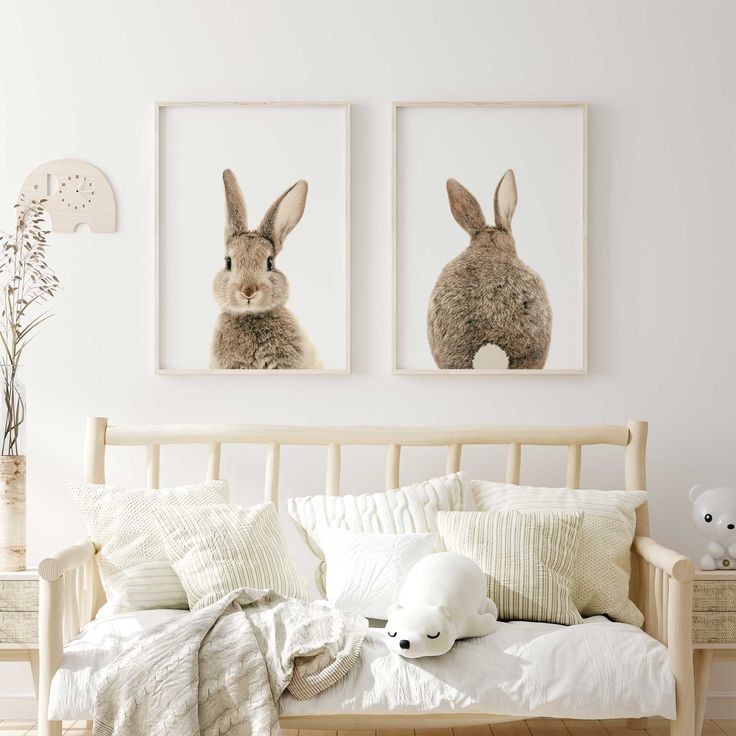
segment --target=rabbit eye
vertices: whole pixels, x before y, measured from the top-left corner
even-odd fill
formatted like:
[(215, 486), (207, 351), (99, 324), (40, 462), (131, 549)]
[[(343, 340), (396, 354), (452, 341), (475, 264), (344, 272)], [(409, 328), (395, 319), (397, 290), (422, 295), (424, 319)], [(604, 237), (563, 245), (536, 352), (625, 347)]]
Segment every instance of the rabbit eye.
[(710, 523), (712, 520), (712, 515), (708, 513), (704, 516), (704, 520), (708, 523)]
[(231, 257), (227, 256), (229, 257), (225, 257), (225, 266), (226, 270), (230, 271), (232, 266), (232, 264)]
[(433, 635), (427, 635), (427, 638), (431, 639), (435, 639), (439, 637), (441, 632), (437, 632), (437, 634)]
[(272, 257), (268, 257), (267, 260), (267, 269), (268, 271), (272, 271), (273, 269), (273, 259)]
[(388, 636), (393, 638), (397, 636), (397, 632), (391, 633), (392, 632), (387, 632)]

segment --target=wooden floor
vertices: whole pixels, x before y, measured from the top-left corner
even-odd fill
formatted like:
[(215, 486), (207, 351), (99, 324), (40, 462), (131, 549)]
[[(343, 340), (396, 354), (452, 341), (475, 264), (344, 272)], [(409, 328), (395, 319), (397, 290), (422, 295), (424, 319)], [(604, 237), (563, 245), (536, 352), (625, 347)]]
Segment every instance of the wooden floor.
[[(662, 719), (650, 719), (647, 730), (627, 730), (625, 721), (619, 720), (603, 721), (536, 719), (523, 722), (515, 722), (490, 726), (467, 727), (454, 729), (374, 731), (305, 731), (283, 730), (284, 736), (547, 736), (666, 736), (669, 732), (669, 722)], [(0, 736), (32, 736), (36, 733), (35, 722), (11, 721), (0, 721)], [(711, 720), (704, 723), (703, 736), (736, 736), (736, 719), (731, 720)], [(63, 733), (69, 736), (89, 736), (85, 722), (64, 722)]]

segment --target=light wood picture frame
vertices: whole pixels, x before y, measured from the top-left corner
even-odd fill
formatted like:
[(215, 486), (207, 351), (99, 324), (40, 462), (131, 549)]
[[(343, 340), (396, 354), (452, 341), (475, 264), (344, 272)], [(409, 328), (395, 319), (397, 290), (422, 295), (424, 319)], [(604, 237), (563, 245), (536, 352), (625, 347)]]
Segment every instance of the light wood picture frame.
[[(587, 372), (587, 106), (585, 102), (421, 101), (392, 103), (392, 373), (397, 374), (583, 374)], [(492, 261), (484, 256), (492, 250), (498, 256)]]
[(154, 116), (155, 324), (155, 371), (160, 374), (346, 374), (350, 372), (350, 105), (342, 101), (226, 101), (184, 102), (155, 102)]

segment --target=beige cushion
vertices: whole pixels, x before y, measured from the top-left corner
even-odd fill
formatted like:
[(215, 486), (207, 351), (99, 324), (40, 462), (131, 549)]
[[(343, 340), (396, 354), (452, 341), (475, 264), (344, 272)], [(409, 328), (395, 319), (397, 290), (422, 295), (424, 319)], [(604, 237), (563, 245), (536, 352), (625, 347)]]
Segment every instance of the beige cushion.
[(356, 532), (381, 532), (395, 534), (437, 532), (436, 515), (438, 511), (462, 510), (466, 493), (467, 480), (463, 472), (459, 472), (397, 489), (373, 494), (330, 496), (324, 494), (288, 499), (288, 511), (306, 542), (320, 561), (320, 572), (318, 578), (324, 591), (325, 557), (318, 540), (318, 529), (327, 527), (347, 529)]
[(556, 513), (543, 512), (523, 514), (512, 511), (497, 513), (473, 512), (438, 513), (439, 530), (447, 549), (468, 556), (486, 573), (488, 596), (492, 598), (498, 607), (500, 619), (534, 621), (568, 625), (582, 623), (582, 619), (572, 600), (571, 591), (571, 574), (575, 550), (583, 519), (582, 512)]
[(470, 485), (479, 510), (496, 512), (513, 509), (525, 513), (540, 511), (565, 511), (578, 510), (584, 512), (583, 524), (572, 574), (572, 598), (583, 616), (606, 615), (614, 620), (641, 626), (644, 617), (629, 598), (630, 562), (630, 551), (636, 527), (636, 508), (647, 500), (646, 491), (614, 491), (538, 488), (474, 480)]
[(246, 587), (272, 590), (284, 596), (305, 599), (309, 598), (308, 585), (290, 558), (275, 508), (270, 502), (247, 508), (225, 505), (158, 508), (157, 516), (164, 546), (172, 565), (184, 588), (191, 610), (202, 608), (218, 600), (231, 591)]
[(99, 550), (97, 558), (102, 583), (108, 602), (103, 608), (103, 615), (149, 609), (168, 608), (187, 609), (186, 594), (166, 555), (155, 518), (155, 511), (158, 507), (181, 505), (208, 505), (229, 502), (228, 485), (226, 481), (209, 481), (198, 484), (161, 489), (125, 488), (85, 483), (71, 483), (69, 488), (81, 512), (91, 538)]

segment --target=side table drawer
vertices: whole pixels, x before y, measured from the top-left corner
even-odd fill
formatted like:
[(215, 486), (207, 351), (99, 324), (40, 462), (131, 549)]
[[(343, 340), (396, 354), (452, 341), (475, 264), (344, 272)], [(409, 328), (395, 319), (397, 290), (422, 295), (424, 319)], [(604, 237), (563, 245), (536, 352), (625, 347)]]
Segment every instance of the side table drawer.
[(693, 644), (705, 643), (722, 644), (736, 644), (736, 611), (693, 611)]
[(731, 612), (736, 611), (736, 585), (733, 580), (716, 581), (712, 580), (696, 580), (693, 584), (693, 611), (722, 611)]
[(0, 611), (0, 643), (38, 643), (38, 611)]
[(38, 611), (38, 582), (34, 580), (0, 580), (0, 612), (7, 611)]

